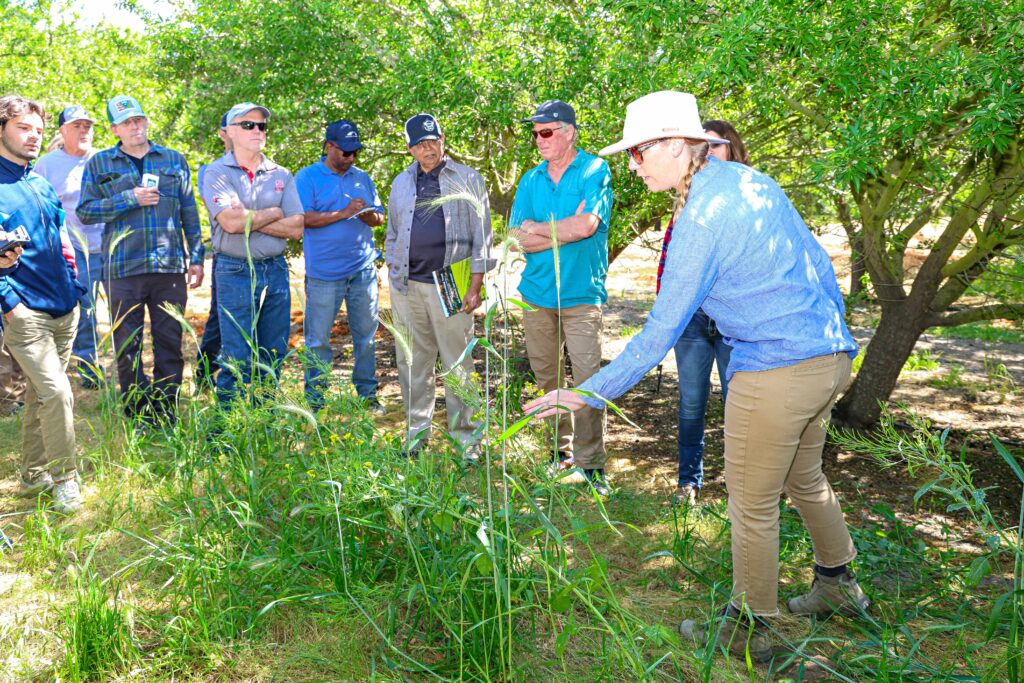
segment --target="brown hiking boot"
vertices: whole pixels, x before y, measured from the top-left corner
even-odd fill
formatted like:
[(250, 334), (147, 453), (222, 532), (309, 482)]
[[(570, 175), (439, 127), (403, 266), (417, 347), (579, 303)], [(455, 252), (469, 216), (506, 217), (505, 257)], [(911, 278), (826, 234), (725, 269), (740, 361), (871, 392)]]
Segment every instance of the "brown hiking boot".
[(772, 659), (774, 653), (771, 639), (767, 627), (762, 620), (756, 617), (752, 620), (730, 604), (721, 615), (708, 624), (689, 619), (680, 622), (679, 631), (684, 640), (688, 639), (700, 646), (704, 646), (709, 638), (716, 635), (718, 646), (726, 648), (732, 655), (745, 660), (748, 652), (751, 660), (758, 663), (765, 663)]
[(849, 571), (837, 577), (827, 577), (816, 573), (810, 591), (803, 595), (788, 600), (788, 609), (794, 614), (831, 616), (835, 611), (849, 617), (858, 617), (870, 607), (870, 601), (860, 587), (853, 572)]
[(687, 484), (678, 487), (673, 497), (673, 504), (677, 506), (696, 506), (699, 489), (693, 485)]

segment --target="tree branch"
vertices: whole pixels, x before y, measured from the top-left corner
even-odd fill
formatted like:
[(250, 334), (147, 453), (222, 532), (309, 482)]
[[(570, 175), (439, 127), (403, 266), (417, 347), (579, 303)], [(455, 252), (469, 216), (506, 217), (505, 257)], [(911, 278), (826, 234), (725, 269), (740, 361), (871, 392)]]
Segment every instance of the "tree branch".
[(1024, 302), (1013, 302), (987, 305), (955, 311), (944, 314), (932, 313), (926, 318), (927, 326), (949, 327), (984, 321), (1000, 319), (1011, 320), (1019, 319), (1024, 313)]

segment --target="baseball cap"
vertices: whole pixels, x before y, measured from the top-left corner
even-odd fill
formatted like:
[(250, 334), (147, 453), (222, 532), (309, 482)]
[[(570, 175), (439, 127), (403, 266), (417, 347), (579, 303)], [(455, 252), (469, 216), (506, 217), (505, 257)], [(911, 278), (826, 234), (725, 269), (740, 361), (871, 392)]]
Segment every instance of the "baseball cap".
[(405, 123), (405, 133), (407, 145), (411, 147), (424, 140), (436, 140), (441, 138), (442, 132), (437, 120), (432, 115), (422, 113), (410, 117)]
[(259, 110), (268, 120), (271, 116), (271, 111), (265, 107), (249, 102), (244, 102), (232, 106), (225, 116), (226, 117), (225, 128), (238, 117), (243, 116), (254, 110)]
[(539, 105), (534, 115), (520, 121), (523, 123), (545, 123), (560, 122), (576, 126), (576, 119), (574, 110), (570, 105), (563, 101), (559, 100), (548, 100)]
[(126, 95), (118, 95), (107, 102), (107, 115), (109, 123), (113, 125), (119, 124), (130, 118), (137, 117), (147, 117), (139, 101), (133, 97)]
[(94, 119), (91, 118), (83, 107), (79, 105), (71, 105), (62, 110), (58, 118), (58, 127), (65, 125), (65, 124), (80, 120), (85, 120), (94, 123)]
[(225, 112), (222, 116), (220, 120), (220, 130), (226, 130), (228, 123), (228, 112)]
[(334, 144), (340, 149), (345, 152), (352, 152), (363, 148), (359, 139), (358, 131), (356, 125), (351, 121), (345, 119), (341, 119), (331, 123), (326, 127), (325, 140)]

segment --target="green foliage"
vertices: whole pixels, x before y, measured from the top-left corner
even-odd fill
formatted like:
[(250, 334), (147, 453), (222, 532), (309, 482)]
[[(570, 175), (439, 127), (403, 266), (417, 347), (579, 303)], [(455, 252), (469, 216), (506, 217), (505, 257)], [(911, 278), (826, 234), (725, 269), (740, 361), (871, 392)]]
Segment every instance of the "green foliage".
[(139, 654), (132, 632), (132, 618), (120, 598), (119, 591), (116, 586), (111, 590), (88, 566), (73, 575), (74, 589), (72, 601), (63, 611), (65, 661), (62, 668), (67, 680), (74, 683), (105, 679), (107, 674), (112, 674), (125, 669), (138, 659)]

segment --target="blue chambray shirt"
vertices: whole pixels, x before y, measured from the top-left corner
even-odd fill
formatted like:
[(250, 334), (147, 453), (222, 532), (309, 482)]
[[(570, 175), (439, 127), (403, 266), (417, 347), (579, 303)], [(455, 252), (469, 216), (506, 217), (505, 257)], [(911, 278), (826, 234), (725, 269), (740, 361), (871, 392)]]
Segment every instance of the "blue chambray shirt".
[[(665, 357), (699, 307), (712, 318), (732, 350), (727, 373), (761, 371), (790, 365), (818, 356), (840, 352), (855, 358), (858, 348), (844, 322), (844, 304), (828, 254), (819, 245), (782, 189), (769, 177), (749, 167), (711, 158), (705, 168), (694, 176), (688, 201), (675, 223), (661, 288), (643, 328), (618, 357), (579, 387), (610, 400), (622, 395)], [(599, 400), (586, 398), (587, 403), (600, 409), (604, 404)]]
[(106, 256), (105, 277), (118, 279), (146, 273), (185, 273), (189, 265), (202, 265), (204, 255), (199, 218), (188, 164), (181, 153), (152, 143), (143, 160), (143, 171), (159, 176), (160, 201), (156, 206), (140, 207), (133, 191), (141, 182), (141, 177), (135, 165), (122, 150), (121, 143), (95, 154), (88, 162), (82, 181), (81, 197), (75, 212), (83, 224), (105, 223), (102, 240), (103, 252)]
[(600, 221), (595, 233), (584, 239), (559, 246), (560, 287), (556, 290), (555, 279), (554, 251), (550, 249), (525, 255), (526, 264), (519, 287), (520, 294), (530, 304), (547, 308), (565, 307), (587, 304), (603, 304), (607, 299), (605, 284), (608, 267), (608, 234), (613, 198), (609, 167), (605, 161), (578, 148), (577, 154), (556, 185), (548, 174), (548, 161), (543, 162), (523, 175), (518, 185), (509, 220), (511, 226), (518, 227), (525, 220), (545, 222), (574, 216), (581, 202), (585, 200), (584, 212), (594, 214)]

